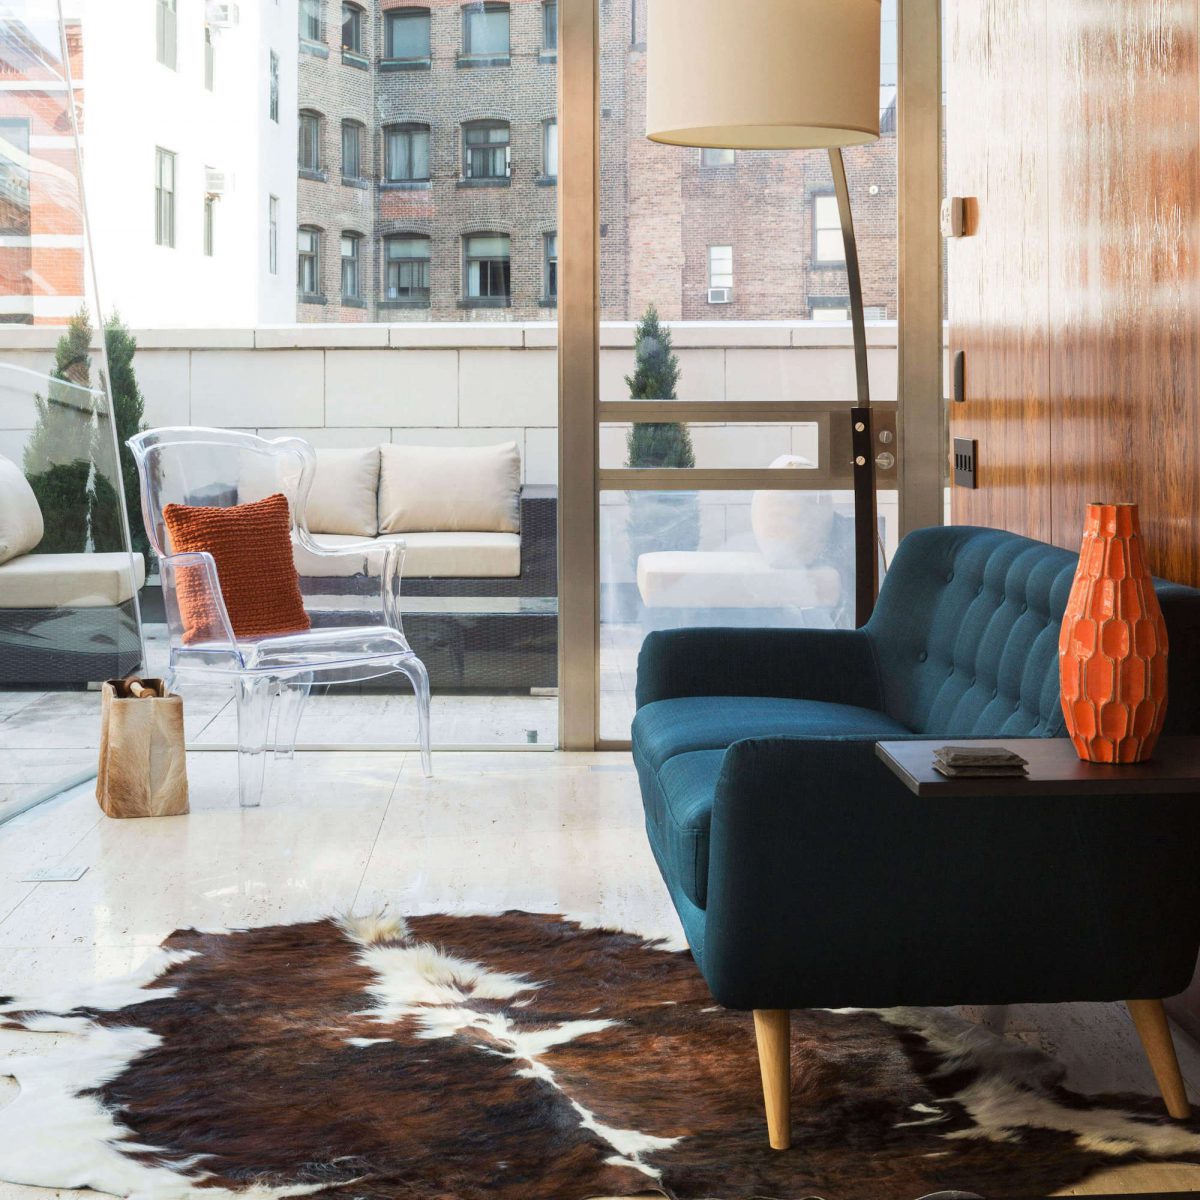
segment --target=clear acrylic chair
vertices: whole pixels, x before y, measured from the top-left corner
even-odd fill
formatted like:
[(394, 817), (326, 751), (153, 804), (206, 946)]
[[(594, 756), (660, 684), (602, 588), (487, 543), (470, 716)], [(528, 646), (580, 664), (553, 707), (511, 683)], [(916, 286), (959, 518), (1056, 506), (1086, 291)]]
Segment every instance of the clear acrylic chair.
[[(260, 804), (267, 750), (273, 745), (277, 757), (292, 758), (303, 705), (313, 685), (362, 683), (399, 671), (408, 677), (415, 691), (422, 765), (426, 776), (431, 776), (429, 674), (404, 637), (399, 602), (404, 544), (366, 541), (332, 550), (318, 546), (307, 529), (305, 513), (317, 462), (312, 447), (299, 438), (268, 439), (228, 430), (180, 427), (149, 430), (128, 440), (140, 474), (143, 520), (159, 565), (169, 633), (169, 683), (183, 675), (231, 684), (237, 702), (240, 804), (247, 808)], [(354, 575), (365, 568), (380, 579), (380, 607), (374, 623), (306, 631), (251, 640), (234, 637), (214, 561), (209, 553), (173, 554), (161, 512), (167, 504), (228, 507), (281, 492), (289, 501), (293, 547), (303, 578)], [(208, 595), (211, 627), (191, 631), (187, 642), (176, 589), (181, 573), (192, 591), (198, 586)]]

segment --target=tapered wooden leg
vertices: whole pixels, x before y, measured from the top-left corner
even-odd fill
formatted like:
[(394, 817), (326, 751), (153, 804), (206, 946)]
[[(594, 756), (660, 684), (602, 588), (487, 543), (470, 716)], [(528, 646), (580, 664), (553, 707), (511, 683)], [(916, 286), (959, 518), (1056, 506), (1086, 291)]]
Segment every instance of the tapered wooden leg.
[(1126, 1003), (1170, 1116), (1177, 1119), (1189, 1119), (1191, 1112), (1162, 1000), (1135, 1000)]
[(777, 1151), (790, 1148), (790, 1014), (788, 1010), (754, 1010), (754, 1019), (770, 1146)]

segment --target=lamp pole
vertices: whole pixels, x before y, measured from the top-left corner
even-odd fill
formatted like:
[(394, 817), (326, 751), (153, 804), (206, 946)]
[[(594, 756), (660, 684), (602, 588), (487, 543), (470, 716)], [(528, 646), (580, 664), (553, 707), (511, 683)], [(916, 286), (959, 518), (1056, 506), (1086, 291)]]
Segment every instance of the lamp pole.
[(853, 337), (857, 390), (857, 404), (851, 411), (854, 494), (855, 498), (855, 532), (856, 626), (864, 626), (873, 611), (878, 591), (878, 524), (873, 431), (862, 284), (854, 223), (842, 149), (833, 147), (828, 150), (833, 177), (843, 238)]

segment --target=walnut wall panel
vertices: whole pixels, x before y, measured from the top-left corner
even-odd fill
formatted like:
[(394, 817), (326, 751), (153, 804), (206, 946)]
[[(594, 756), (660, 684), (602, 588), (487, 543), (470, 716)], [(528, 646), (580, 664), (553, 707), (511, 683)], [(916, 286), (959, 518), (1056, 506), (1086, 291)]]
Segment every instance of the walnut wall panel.
[(973, 198), (968, 208), (968, 237), (949, 244), (947, 258), (952, 350), (966, 350), (968, 405), (953, 406), (951, 434), (980, 440), (979, 491), (955, 490), (952, 511), (956, 522), (1001, 526), (1044, 539), (1051, 537), (1049, 421), (1049, 267), (1047, 108), (1047, 0), (952, 0), (946, 7), (947, 185), (951, 193)]
[(951, 433), (980, 439), (980, 489), (954, 491), (954, 520), (1006, 527), (1072, 548), (1078, 545), (1084, 505), (1091, 500), (1133, 500), (1140, 504), (1154, 571), (1167, 577), (1200, 584), (1200, 496), (1195, 459), (1200, 442), (1200, 67), (1196, 3), (1129, 0), (951, 0), (947, 9), (948, 192), (977, 198), (972, 236), (948, 245), (951, 350), (967, 350), (967, 404), (952, 406)]

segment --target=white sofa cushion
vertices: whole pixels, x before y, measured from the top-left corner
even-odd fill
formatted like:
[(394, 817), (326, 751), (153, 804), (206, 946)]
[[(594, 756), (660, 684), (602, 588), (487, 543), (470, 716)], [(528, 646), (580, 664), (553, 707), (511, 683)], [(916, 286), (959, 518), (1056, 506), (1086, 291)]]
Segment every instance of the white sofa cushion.
[(668, 551), (643, 554), (637, 561), (637, 583), (644, 604), (650, 609), (794, 609), (836, 607), (841, 599), (841, 581), (837, 570), (828, 566), (782, 569), (772, 568), (761, 554), (750, 552), (708, 552)]
[(141, 553), (132, 556), (134, 570), (131, 579), (130, 555), (118, 553), (77, 553), (26, 555), (0, 564), (0, 609), (50, 609), (59, 607), (92, 608), (110, 607), (125, 603), (145, 583), (145, 562)]
[(518, 578), (521, 570), (521, 540), (519, 534), (453, 531), (444, 533), (422, 532), (384, 537), (380, 541), (397, 540), (407, 544), (403, 572), (405, 578), (455, 579), (460, 578)]
[[(807, 567), (823, 553), (829, 541), (834, 515), (832, 496), (827, 493), (765, 490), (754, 493), (751, 506), (751, 525), (761, 553), (771, 567), (785, 570)], [(810, 470), (814, 464), (803, 456), (783, 455), (770, 464), (771, 469)]]
[(306, 510), (307, 525), (311, 533), (365, 537), (374, 537), (377, 531), (377, 497), (380, 474), (380, 454), (378, 446), (361, 449), (320, 449), (316, 451), (317, 467)]
[(485, 447), (442, 447), (399, 445), (382, 445), (378, 514), (378, 527), (381, 534), (465, 532), (520, 533), (520, 455), (515, 442)]
[(44, 523), (38, 502), (24, 474), (16, 464), (4, 456), (0, 456), (0, 564), (32, 551), (41, 542), (44, 535)]
[[(294, 560), (298, 574), (303, 577), (314, 578), (343, 578), (365, 573), (367, 568), (366, 554), (354, 554), (348, 553), (327, 559), (314, 554), (302, 546), (296, 545), (294, 549)], [(341, 550), (348, 546), (361, 544), (365, 539), (356, 536), (332, 534), (312, 534), (312, 541), (323, 550)]]

